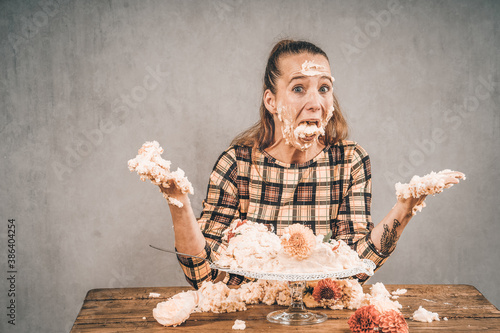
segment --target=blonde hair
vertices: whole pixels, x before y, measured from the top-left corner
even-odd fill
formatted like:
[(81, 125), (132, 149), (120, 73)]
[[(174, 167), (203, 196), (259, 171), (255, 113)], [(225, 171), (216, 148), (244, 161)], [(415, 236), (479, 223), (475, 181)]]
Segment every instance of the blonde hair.
[[(318, 54), (323, 56), (328, 60), (326, 53), (321, 49), (312, 43), (304, 41), (282, 40), (273, 47), (268, 60), (264, 76), (263, 93), (268, 89), (275, 95), (277, 81), (281, 74), (279, 70), (279, 61), (282, 56), (294, 54), (309, 53), (314, 55)], [(266, 108), (262, 99), (260, 109), (260, 120), (248, 129), (238, 135), (232, 140), (231, 145), (257, 147), (261, 149), (265, 149), (273, 144), (275, 124), (272, 115)], [(343, 116), (337, 98), (332, 91), (334, 111), (332, 116), (325, 129), (325, 135), (320, 137), (320, 141), (327, 146), (332, 145), (348, 137), (348, 126)]]

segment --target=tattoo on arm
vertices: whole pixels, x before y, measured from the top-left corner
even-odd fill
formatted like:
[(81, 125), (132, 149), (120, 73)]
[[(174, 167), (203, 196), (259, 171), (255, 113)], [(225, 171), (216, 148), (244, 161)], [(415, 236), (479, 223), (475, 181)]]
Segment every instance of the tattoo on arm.
[(402, 224), (396, 219), (394, 219), (394, 224), (393, 222), (392, 230), (387, 224), (383, 225), (384, 229), (383, 233), (381, 237), (381, 253), (385, 254), (389, 254), (395, 249), (396, 245), (397, 242), (399, 238), (396, 229)]

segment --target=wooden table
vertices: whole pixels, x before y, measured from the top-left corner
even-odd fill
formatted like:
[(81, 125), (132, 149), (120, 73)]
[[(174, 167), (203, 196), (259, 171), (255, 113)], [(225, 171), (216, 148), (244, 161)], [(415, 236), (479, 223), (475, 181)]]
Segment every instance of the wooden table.
[[(157, 322), (152, 315), (152, 311), (156, 304), (165, 300), (177, 293), (191, 288), (185, 287), (154, 287), (149, 288), (95, 289), (88, 292), (71, 332), (199, 332), (237, 332), (231, 329), (236, 319), (245, 320), (247, 328), (244, 332), (350, 332), (347, 322), (354, 310), (338, 310), (316, 309), (328, 315), (328, 320), (324, 323), (308, 326), (285, 326), (268, 322), (265, 317), (269, 312), (285, 308), (280, 306), (254, 305), (247, 305), (248, 311), (222, 314), (206, 313), (195, 313), (182, 325), (175, 327), (164, 327)], [(391, 292), (403, 287), (409, 291), (397, 300), (403, 305), (402, 312), (410, 327), (410, 332), (430, 331), (453, 332), (474, 332), (481, 331), (500, 332), (500, 311), (483, 296), (475, 287), (468, 285), (386, 285), (387, 290)], [(441, 320), (430, 323), (415, 322), (409, 319), (413, 313), (420, 305), (430, 311), (439, 313)], [(149, 298), (150, 292), (161, 293), (161, 298)], [(365, 285), (365, 292), (369, 292), (370, 285)], [(449, 321), (443, 321), (444, 316)]]

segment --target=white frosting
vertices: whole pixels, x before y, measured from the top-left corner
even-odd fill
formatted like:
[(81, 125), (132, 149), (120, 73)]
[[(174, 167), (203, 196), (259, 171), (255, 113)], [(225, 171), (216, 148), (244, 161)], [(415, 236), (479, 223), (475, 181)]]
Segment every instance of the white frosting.
[(215, 283), (208, 281), (203, 283), (199, 291), (202, 296), (195, 311), (200, 312), (227, 313), (246, 310), (245, 304), (241, 299), (239, 295), (239, 289), (230, 289), (228, 286), (221, 282)]
[[(290, 290), (287, 283), (282, 281), (257, 280), (243, 284), (238, 288), (230, 288), (222, 282), (214, 283), (206, 280), (198, 291), (181, 292), (165, 302), (160, 302), (153, 311), (153, 315), (160, 324), (167, 326), (177, 326), (189, 318), (190, 313), (197, 312), (208, 312), (221, 313), (241, 311), (246, 310), (246, 304), (254, 304), (263, 303), (269, 305), (277, 304), (283, 306), (289, 306), (291, 302)], [(400, 303), (389, 300), (389, 294), (382, 283), (375, 284), (371, 289), (371, 294), (364, 294), (362, 286), (357, 280), (343, 279), (334, 281), (341, 290), (341, 298), (316, 302), (309, 292), (304, 297), (304, 302), (307, 307), (323, 307), (333, 309), (357, 309), (366, 305), (374, 305), (377, 310), (382, 313), (388, 310), (395, 310), (399, 312), (402, 307)], [(309, 287), (315, 288), (318, 282), (312, 281), (307, 283)], [(239, 321), (237, 327), (245, 327)], [(416, 320), (420, 318), (417, 310)]]
[(402, 305), (397, 301), (392, 301), (389, 297), (383, 296), (375, 297), (371, 296), (373, 297), (367, 297), (368, 303), (368, 304), (373, 305), (374, 305), (377, 310), (381, 313), (382, 313), (389, 310), (394, 310), (400, 312), (401, 308), (402, 310)]
[(149, 297), (151, 297), (155, 298), (160, 297), (161, 294), (152, 292), (150, 292)]
[(229, 241), (227, 249), (222, 253), (218, 262), (219, 266), (229, 266), (232, 268), (242, 268), (261, 267), (266, 265), (267, 261), (276, 257), (281, 247), (280, 240), (276, 234), (269, 232), (267, 227), (263, 224), (248, 222), (236, 228), (233, 227), (239, 222), (236, 220), (229, 229), (225, 231), (225, 235), (234, 230), (238, 234)]
[(324, 128), (317, 127), (317, 126), (318, 125), (314, 124), (301, 123), (294, 131), (294, 135), (297, 139), (300, 138), (304, 139), (304, 138), (313, 136), (314, 134), (317, 137), (325, 134)]
[(261, 302), (265, 293), (264, 286), (266, 285), (259, 283), (249, 282), (251, 283), (246, 283), (241, 285), (239, 289), (240, 291), (240, 296), (241, 300), (245, 302), (247, 304), (257, 304)]
[(332, 105), (330, 109), (327, 110), (327, 113), (325, 119), (323, 119), (321, 125), (323, 129), (326, 128), (327, 125), (330, 119), (332, 118), (334, 110), (335, 110), (334, 106)]
[(316, 244), (310, 255), (305, 259), (300, 260), (289, 255), (282, 249), (280, 237), (268, 231), (265, 225), (248, 221), (244, 224), (234, 228), (240, 221), (236, 220), (226, 232), (236, 232), (236, 236), (230, 239), (227, 249), (222, 252), (217, 265), (248, 271), (282, 273), (312, 273), (335, 272), (356, 267), (364, 267), (364, 265), (356, 252), (354, 251), (343, 241), (332, 240), (328, 243), (323, 242), (323, 235), (316, 236)]
[(332, 82), (336, 81), (335, 80), (334, 77), (330, 75), (325, 66), (317, 64), (313, 61), (307, 61), (307, 60), (302, 64), (300, 73), (307, 76), (314, 76), (325, 75), (325, 74), (331, 78)]
[(392, 292), (392, 295), (402, 295), (407, 293), (407, 289), (397, 289), (397, 290)]
[[(156, 140), (151, 142), (146, 142), (139, 150), (138, 154), (135, 158), (128, 161), (128, 166), (130, 171), (136, 171), (142, 181), (150, 179), (153, 184), (162, 186), (168, 188), (172, 185), (180, 189), (182, 193), (188, 193), (193, 194), (194, 192), (192, 185), (185, 175), (183, 170), (179, 168), (174, 172), (170, 171), (171, 162), (164, 160), (161, 156), (163, 149)], [(167, 195), (166, 193), (162, 193), (169, 203), (178, 207), (182, 207), (183, 205), (180, 201)]]
[(377, 282), (379, 283), (375, 283), (370, 289), (371, 291), (371, 295), (374, 297), (390, 297), (391, 295), (386, 289), (384, 284), (380, 282)]
[(427, 322), (429, 323), (433, 321), (440, 321), (439, 316), (437, 313), (431, 312), (425, 309), (421, 306), (420, 306), (418, 310), (416, 310), (413, 314), (413, 318), (412, 318), (414, 321)]
[(296, 112), (292, 112), (291, 107), (287, 107), (278, 102), (277, 113), (278, 118), (282, 123), (281, 129), (283, 137), (285, 141), (285, 144), (292, 146), (302, 151), (306, 150), (312, 146), (312, 143), (301, 143), (294, 134), (295, 131), (294, 126), (294, 117)]
[[(446, 179), (452, 177), (459, 179), (465, 180), (466, 178), (464, 174), (459, 172), (446, 169), (437, 173), (433, 172), (422, 177), (417, 176), (413, 176), (409, 184), (401, 184), (399, 181), (395, 186), (397, 197), (406, 199), (411, 197), (416, 198), (426, 195), (434, 195), (441, 192), (446, 188), (453, 186), (453, 184), (446, 185)], [(422, 210), (422, 208), (426, 206), (424, 201), (421, 204), (414, 207), (412, 214), (414, 215)]]
[(289, 305), (291, 299), (290, 296), (290, 292), (287, 283), (282, 281), (262, 280), (257, 280), (259, 281), (242, 284), (238, 290), (239, 292), (240, 299), (247, 304), (254, 304), (263, 303), (269, 305), (276, 303), (280, 305)]
[(188, 319), (200, 300), (200, 294), (196, 291), (190, 291), (186, 292), (182, 292), (173, 296), (172, 298), (164, 302), (160, 302), (153, 310), (153, 316), (161, 325), (168, 326), (176, 326), (181, 324)]
[(391, 295), (386, 289), (384, 283), (378, 282), (371, 287), (371, 294), (365, 294), (365, 298), (362, 304), (365, 305), (374, 305), (377, 310), (382, 313), (388, 310), (394, 310), (400, 312), (400, 309), (402, 309), (402, 305), (397, 301), (393, 301), (390, 299)]
[[(334, 107), (329, 108), (324, 118), (320, 122), (319, 126), (312, 124), (308, 125), (305, 121), (295, 127), (294, 122), (295, 113), (290, 106), (286, 106), (279, 102), (278, 101), (277, 112), (278, 119), (282, 122), (281, 131), (286, 144), (294, 147), (302, 151), (303, 151), (311, 147), (314, 142), (317, 141), (320, 136), (325, 135), (325, 129), (329, 121), (333, 115)], [(299, 140), (316, 134), (315, 140), (310, 142), (302, 142)]]
[(237, 319), (232, 327), (233, 330), (244, 330), (246, 327), (245, 321), (241, 320), (239, 320)]

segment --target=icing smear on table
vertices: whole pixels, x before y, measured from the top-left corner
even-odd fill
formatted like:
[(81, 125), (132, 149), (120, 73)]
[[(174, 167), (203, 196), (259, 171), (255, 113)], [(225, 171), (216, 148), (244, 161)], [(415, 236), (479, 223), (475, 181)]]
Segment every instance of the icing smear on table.
[(440, 321), (438, 313), (431, 312), (427, 310), (421, 306), (419, 306), (419, 309), (414, 312), (412, 318), (414, 321), (427, 322), (429, 323), (433, 321)]
[(245, 321), (241, 320), (239, 320), (237, 319), (232, 327), (233, 330), (244, 330), (246, 328), (246, 324)]

